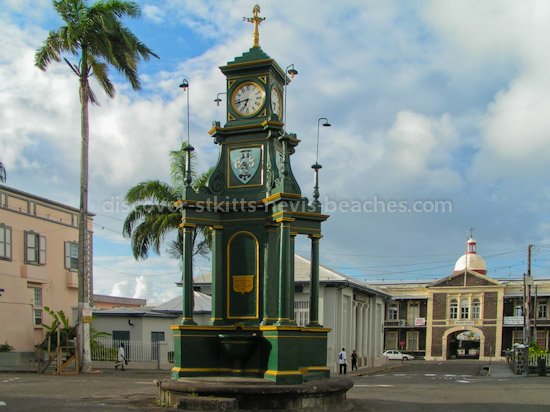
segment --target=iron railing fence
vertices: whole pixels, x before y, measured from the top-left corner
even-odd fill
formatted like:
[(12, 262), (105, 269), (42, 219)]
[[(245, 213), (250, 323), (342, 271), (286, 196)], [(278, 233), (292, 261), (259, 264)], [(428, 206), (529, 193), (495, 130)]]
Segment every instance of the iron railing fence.
[[(92, 342), (91, 349), (92, 361), (116, 361), (118, 356), (118, 348), (123, 344), (126, 358), (129, 362), (173, 362), (173, 341), (162, 342), (131, 340), (117, 340), (110, 338), (97, 338)], [(167, 359), (160, 359), (165, 356)], [(162, 346), (166, 350), (161, 350)]]

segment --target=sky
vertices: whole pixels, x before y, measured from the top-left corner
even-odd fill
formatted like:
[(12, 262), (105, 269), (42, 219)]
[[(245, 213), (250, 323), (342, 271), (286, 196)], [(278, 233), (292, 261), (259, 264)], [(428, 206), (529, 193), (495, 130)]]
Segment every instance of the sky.
[[(178, 87), (184, 77), (190, 81), (190, 137), (197, 154), (197, 168), (202, 171), (215, 164), (218, 148), (207, 133), (213, 121), (225, 119), (225, 106), (214, 103), (217, 94), (226, 90), (220, 67), (252, 47), (252, 25), (242, 21), (257, 1), (261, 7), (260, 46), (284, 68), (293, 63), (300, 74), (287, 86), (287, 131), (295, 132), (302, 141), (290, 161), (304, 195), (311, 197), (318, 119), (327, 117), (332, 127), (319, 129), (320, 187), (324, 210), (332, 216), (324, 225), (320, 263), (368, 282), (428, 280), (450, 275), (457, 259), (464, 253), (467, 234), (472, 226), (479, 252), (486, 260), (489, 276), (503, 279), (520, 277), (527, 269), (527, 244), (533, 244), (533, 275), (550, 278), (550, 167), (550, 51), (550, 1), (487, 0), (379, 1), (342, 0), (338, 2), (298, 1), (140, 0), (142, 18), (125, 21), (133, 32), (161, 57), (139, 65), (143, 88), (137, 93), (113, 71), (117, 95), (110, 100), (97, 88), (101, 105), (90, 109), (90, 209), (94, 214), (94, 292), (147, 299), (153, 305), (177, 296), (176, 282), (181, 276), (179, 265), (165, 253), (137, 262), (132, 256), (128, 239), (121, 237), (121, 224), (129, 210), (123, 201), (127, 189), (141, 181), (155, 178), (170, 182), (168, 151), (177, 149), (186, 130), (186, 98)], [(79, 195), (79, 108), (77, 80), (66, 65), (54, 63), (43, 73), (33, 65), (34, 54), (50, 31), (62, 25), (49, 0), (0, 0), (0, 97), (0, 160), (7, 170), (9, 186), (77, 207)], [(195, 260), (196, 274), (211, 270), (208, 258)], [(297, 252), (306, 257), (310, 254), (307, 239), (298, 239)]]

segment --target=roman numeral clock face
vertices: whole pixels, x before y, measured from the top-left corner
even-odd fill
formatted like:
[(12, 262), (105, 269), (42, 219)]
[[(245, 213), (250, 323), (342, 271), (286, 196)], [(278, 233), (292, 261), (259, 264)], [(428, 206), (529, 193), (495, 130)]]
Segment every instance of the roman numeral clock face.
[(232, 95), (231, 101), (233, 110), (238, 114), (242, 116), (249, 117), (254, 115), (259, 112), (263, 105), (265, 100), (265, 91), (260, 85), (254, 82), (245, 82), (236, 88)]

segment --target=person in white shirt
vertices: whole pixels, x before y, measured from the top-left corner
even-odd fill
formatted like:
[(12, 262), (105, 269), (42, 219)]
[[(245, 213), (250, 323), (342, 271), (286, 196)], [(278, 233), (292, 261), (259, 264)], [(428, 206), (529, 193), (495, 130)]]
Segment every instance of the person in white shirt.
[(117, 361), (115, 364), (115, 369), (118, 370), (118, 367), (121, 366), (121, 370), (124, 370), (124, 365), (128, 362), (126, 362), (124, 346), (124, 342), (123, 344), (122, 342), (118, 350)]
[(338, 360), (339, 366), (339, 373), (341, 376), (342, 372), (345, 376), (347, 372), (347, 356), (345, 350), (345, 348), (342, 348), (342, 350), (339, 354)]

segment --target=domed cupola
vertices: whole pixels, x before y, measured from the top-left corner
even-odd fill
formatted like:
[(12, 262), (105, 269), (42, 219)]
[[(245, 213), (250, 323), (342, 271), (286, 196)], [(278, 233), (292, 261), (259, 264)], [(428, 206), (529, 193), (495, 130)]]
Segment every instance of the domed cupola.
[(458, 273), (463, 272), (466, 270), (479, 273), (480, 274), (485, 275), (487, 272), (486, 264), (482, 256), (478, 255), (476, 251), (476, 247), (477, 243), (471, 236), (467, 242), (467, 253), (459, 258), (455, 264), (454, 273)]

